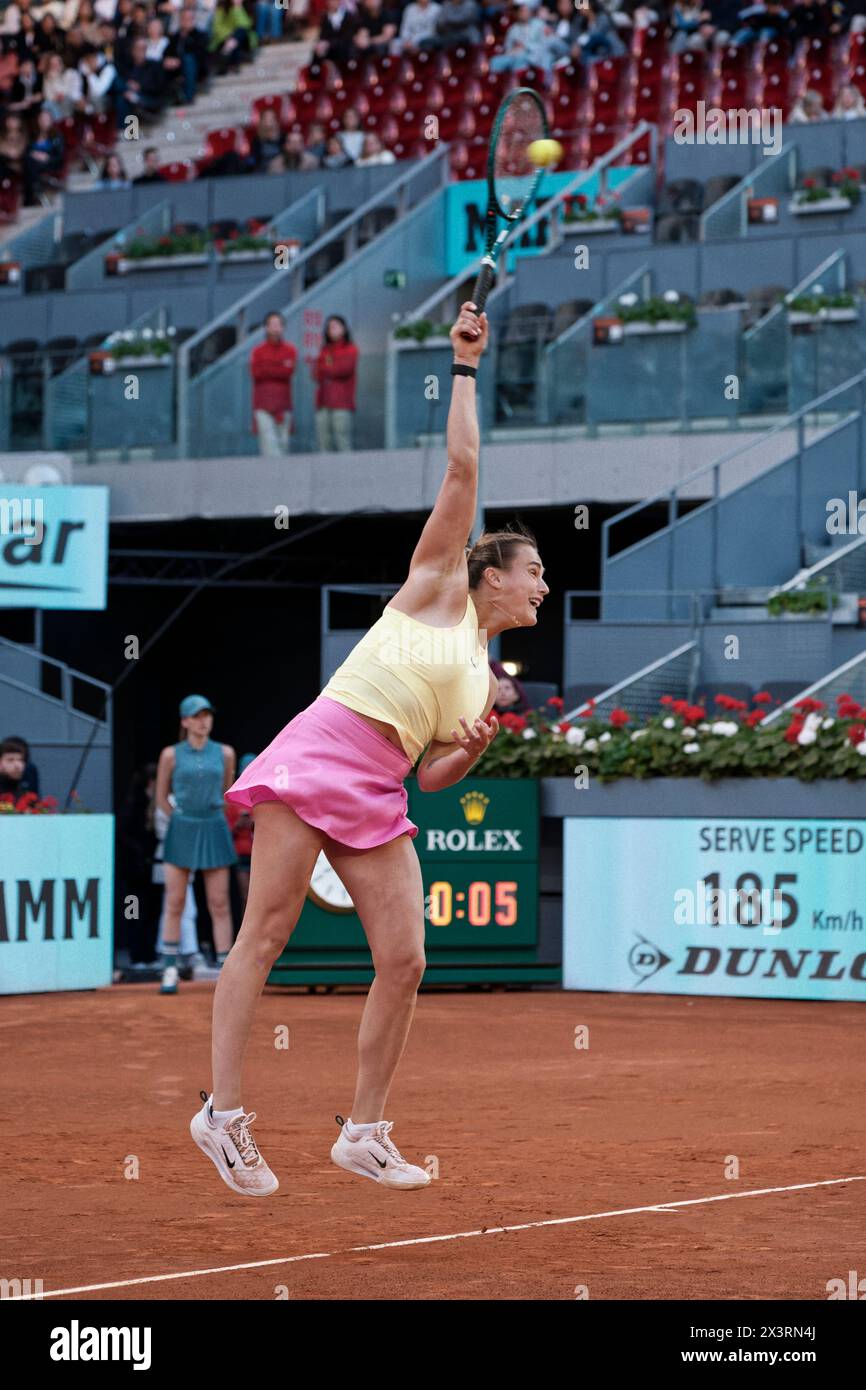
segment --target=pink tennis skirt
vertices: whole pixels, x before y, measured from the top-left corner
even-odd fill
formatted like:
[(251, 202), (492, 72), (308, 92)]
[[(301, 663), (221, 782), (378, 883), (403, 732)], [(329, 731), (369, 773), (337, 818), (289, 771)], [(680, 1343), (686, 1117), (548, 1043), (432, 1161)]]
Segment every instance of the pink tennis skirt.
[(322, 695), (293, 718), (225, 793), (226, 800), (249, 809), (262, 802), (278, 800), (290, 806), (304, 820), (339, 843), (358, 849), (370, 849), (407, 832), (414, 839), (419, 829), (407, 816), (408, 796), (404, 782), (413, 765), (409, 757), (346, 705)]

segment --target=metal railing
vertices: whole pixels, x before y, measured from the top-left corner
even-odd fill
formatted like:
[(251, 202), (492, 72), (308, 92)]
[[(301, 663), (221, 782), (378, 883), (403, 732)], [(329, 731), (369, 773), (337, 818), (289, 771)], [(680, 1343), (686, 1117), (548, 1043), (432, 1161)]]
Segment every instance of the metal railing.
[[(82, 731), (73, 728), (73, 720), (85, 720), (97, 726), (97, 739), (103, 733), (107, 736), (111, 721), (111, 686), (82, 672), (62, 661), (32, 648), (0, 637), (0, 659), (6, 652), (19, 670), (31, 664), (36, 680), (23, 680), (0, 669), (0, 683), (54, 708), (63, 710), (67, 719), (67, 731), (71, 739)], [(86, 687), (91, 694), (90, 709), (81, 708), (76, 684)], [(42, 689), (43, 683), (50, 684), (50, 678), (46, 681), (44, 667), (55, 673), (55, 683), (59, 691), (56, 695)], [(91, 708), (105, 709), (104, 717), (96, 717)]]
[(105, 257), (112, 250), (121, 251), (124, 246), (139, 236), (161, 235), (170, 229), (173, 214), (171, 200), (162, 200), (141, 214), (114, 235), (101, 242), (88, 253), (70, 265), (66, 272), (66, 285), (68, 289), (91, 289), (101, 287), (105, 282)]
[[(667, 694), (685, 698), (695, 682), (696, 664), (699, 658), (699, 646), (697, 640), (690, 640), (599, 693), (591, 702), (594, 713), (607, 718), (615, 707), (626, 707), (630, 713), (646, 719), (658, 713), (660, 697)], [(564, 719), (574, 719), (590, 708), (590, 701), (585, 701), (563, 716)]]
[[(695, 470), (676, 483), (625, 509), (602, 523), (602, 572), (605, 592), (613, 566), (625, 556), (632, 556), (667, 536), (669, 541), (674, 529), (688, 518), (680, 515), (680, 507), (687, 490), (695, 497), (695, 484), (706, 481), (710, 490), (710, 498), (702, 503), (700, 510), (710, 511), (716, 522), (719, 501), (737, 491), (751, 481), (791, 462), (790, 457), (771, 463), (755, 474), (743, 469), (743, 461), (756, 450), (765, 450), (768, 441), (783, 432), (796, 430), (796, 456), (799, 484), (803, 455), (806, 448), (806, 421), (808, 415), (816, 415), (833, 402), (837, 402), (837, 411), (831, 421), (816, 425), (810, 445), (853, 420), (857, 420), (860, 437), (859, 455), (861, 475), (864, 467), (863, 448), (863, 422), (866, 405), (866, 370), (799, 409), (761, 433), (757, 439), (746, 442), (718, 459)], [(615, 527), (663, 502), (667, 502), (667, 521), (646, 538), (611, 556), (611, 536)], [(721, 587), (718, 565), (718, 527), (714, 523), (711, 533), (711, 568), (714, 588)], [(844, 410), (838, 408), (848, 392), (855, 392), (855, 401)], [(739, 476), (732, 480), (723, 475), (723, 471), (737, 463)], [(798, 514), (802, 513), (802, 493), (800, 489), (797, 499)], [(672, 566), (674, 549), (669, 545), (668, 568)], [(667, 592), (675, 592), (675, 584), (671, 581)], [(826, 411), (832, 418), (835, 412)]]
[(862, 536), (834, 550), (831, 554), (803, 570), (782, 585), (776, 592), (787, 592), (804, 588), (818, 582), (826, 582), (833, 593), (854, 592), (866, 595), (866, 536)]
[(61, 239), (63, 219), (61, 212), (53, 211), (36, 223), (5, 243), (0, 249), (0, 262), (19, 262), (25, 269), (47, 264), (54, 260), (58, 244)]
[(814, 698), (822, 700), (828, 707), (828, 715), (834, 715), (836, 697), (843, 694), (849, 694), (861, 704), (866, 703), (866, 651), (842, 664), (817, 681), (805, 688), (768, 715), (762, 723), (769, 724), (780, 718), (784, 714), (791, 711), (798, 702), (806, 698)]
[(765, 196), (792, 190), (795, 182), (797, 158), (796, 145), (784, 146), (778, 155), (768, 160), (743, 177), (739, 183), (701, 215), (699, 223), (699, 240), (704, 241), (746, 236), (748, 229), (748, 197)]
[[(338, 252), (337, 266), (347, 263), (361, 245), (361, 235), (370, 225), (379, 209), (394, 208), (395, 220), (400, 221), (420, 200), (443, 188), (448, 180), (448, 145), (442, 145), (410, 170), (400, 175), (301, 251), (285, 269), (278, 270), (219, 315), (214, 318), (182, 346), (178, 361), (177, 418), (178, 454), (183, 457), (189, 454), (191, 427), (190, 391), (196, 379), (219, 364), (224, 356), (244, 344), (251, 347), (255, 341), (252, 330), (268, 312), (279, 306), (285, 309), (298, 303), (306, 291), (335, 268), (330, 262), (334, 251)], [(216, 350), (209, 358), (205, 351), (209, 340), (213, 340)], [(221, 345), (218, 333), (225, 329), (225, 346)], [(374, 227), (372, 239), (379, 233)]]

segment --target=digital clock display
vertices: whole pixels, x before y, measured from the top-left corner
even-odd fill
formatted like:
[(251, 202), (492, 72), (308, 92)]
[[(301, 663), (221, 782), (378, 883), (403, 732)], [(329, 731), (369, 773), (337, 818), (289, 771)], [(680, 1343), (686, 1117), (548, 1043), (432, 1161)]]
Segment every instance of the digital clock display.
[(508, 927), (516, 923), (518, 915), (518, 885), (516, 879), (490, 880), (478, 879), (470, 882), (465, 890), (456, 891), (451, 881), (439, 878), (430, 884), (427, 895), (427, 917), (432, 927), (446, 927), (455, 919), (466, 919), (471, 926), (486, 927), (493, 925)]

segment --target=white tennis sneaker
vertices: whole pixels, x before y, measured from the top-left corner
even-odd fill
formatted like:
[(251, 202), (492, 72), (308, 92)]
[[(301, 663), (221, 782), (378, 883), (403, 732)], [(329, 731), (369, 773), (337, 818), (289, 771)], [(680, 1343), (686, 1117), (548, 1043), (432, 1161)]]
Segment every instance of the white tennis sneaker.
[(260, 1154), (248, 1128), (256, 1118), (255, 1112), (246, 1113), (220, 1124), (212, 1118), (212, 1098), (203, 1091), (199, 1093), (204, 1103), (190, 1123), (190, 1132), (197, 1145), (212, 1161), (226, 1184), (236, 1192), (251, 1196), (268, 1196), (277, 1190), (279, 1182)]
[(414, 1189), (427, 1186), (432, 1179), (427, 1171), (406, 1161), (389, 1137), (393, 1122), (383, 1120), (377, 1123), (376, 1128), (357, 1137), (349, 1135), (347, 1122), (338, 1114), (335, 1121), (341, 1126), (341, 1133), (331, 1150), (331, 1157), (334, 1163), (349, 1171), (361, 1174), (392, 1188)]
[(161, 979), (160, 994), (178, 994), (178, 984), (179, 972), (176, 965), (168, 965), (163, 970)]

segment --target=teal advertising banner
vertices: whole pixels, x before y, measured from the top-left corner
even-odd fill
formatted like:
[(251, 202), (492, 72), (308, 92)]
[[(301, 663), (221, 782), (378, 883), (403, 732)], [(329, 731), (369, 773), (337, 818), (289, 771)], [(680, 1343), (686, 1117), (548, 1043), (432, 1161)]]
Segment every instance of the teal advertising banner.
[(569, 989), (822, 1000), (866, 1000), (866, 822), (837, 820), (594, 818), (567, 818), (564, 823), (564, 907), (563, 984)]
[(100, 486), (65, 486), (34, 488), (0, 482), (0, 607), (23, 607), (45, 609), (102, 610), (106, 605), (108, 533), (108, 488)]
[(0, 813), (0, 994), (90, 989), (112, 983), (114, 817), (100, 814), (52, 815), (29, 815)]
[[(485, 252), (485, 215), (487, 203), (487, 179), (453, 182), (446, 190), (446, 262), (448, 276), (456, 275)], [(512, 270), (516, 256), (538, 254), (547, 246), (548, 218), (542, 218), (508, 253), (508, 270)], [(541, 200), (545, 200), (575, 179), (574, 170), (558, 173), (546, 174), (540, 184)], [(607, 170), (607, 184), (612, 193), (636, 171), (631, 166), (617, 166)], [(599, 174), (588, 174), (577, 190), (593, 203), (599, 191)], [(579, 228), (574, 228), (574, 234), (579, 239)]]

